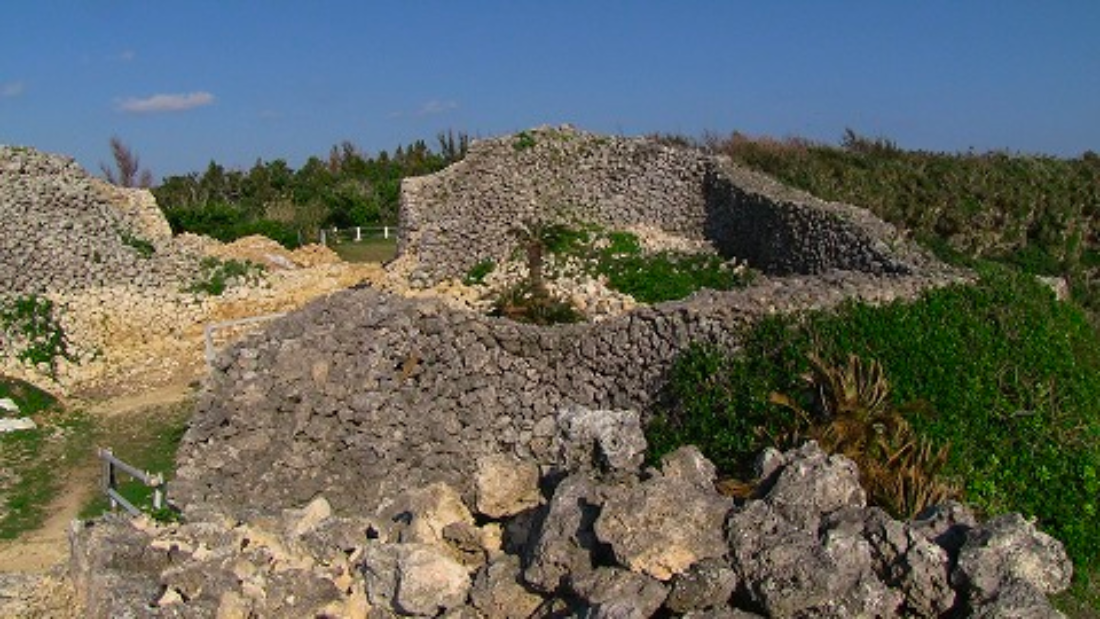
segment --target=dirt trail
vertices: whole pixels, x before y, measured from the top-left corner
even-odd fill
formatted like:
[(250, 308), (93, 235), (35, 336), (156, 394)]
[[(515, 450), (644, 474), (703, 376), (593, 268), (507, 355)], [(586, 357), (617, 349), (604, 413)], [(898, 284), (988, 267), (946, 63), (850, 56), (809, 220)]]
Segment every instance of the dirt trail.
[[(44, 574), (69, 558), (68, 533), (70, 524), (77, 516), (81, 508), (98, 488), (99, 461), (90, 454), (86, 460), (73, 466), (59, 494), (46, 509), (47, 518), (42, 527), (29, 532), (14, 540), (0, 542), (0, 574), (16, 572)], [(188, 384), (173, 384), (147, 392), (98, 402), (74, 403), (69, 405), (85, 408), (94, 417), (101, 419), (140, 414), (150, 409), (178, 403), (192, 395)]]

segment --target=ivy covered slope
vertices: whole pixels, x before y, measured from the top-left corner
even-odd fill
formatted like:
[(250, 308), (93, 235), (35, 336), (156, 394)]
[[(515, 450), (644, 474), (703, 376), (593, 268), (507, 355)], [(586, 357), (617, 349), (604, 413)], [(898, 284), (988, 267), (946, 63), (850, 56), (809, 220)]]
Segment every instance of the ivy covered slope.
[(920, 241), (934, 248), (943, 257), (962, 256), (1010, 263), (1032, 274), (1065, 276), (1076, 299), (1093, 313), (1100, 311), (1100, 157), (1091, 151), (1072, 159), (1004, 153), (944, 153), (903, 150), (888, 139), (867, 139), (849, 131), (838, 148), (801, 139), (751, 139), (739, 134), (706, 140), (706, 148), (730, 156), (734, 162), (759, 170), (820, 197), (862, 206), (914, 235)]

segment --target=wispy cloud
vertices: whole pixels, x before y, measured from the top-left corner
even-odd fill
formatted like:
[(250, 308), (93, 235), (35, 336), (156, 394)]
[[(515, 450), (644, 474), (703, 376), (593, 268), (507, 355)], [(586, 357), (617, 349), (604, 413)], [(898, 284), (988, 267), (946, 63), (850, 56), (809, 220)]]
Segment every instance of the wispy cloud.
[(16, 81), (14, 82), (9, 82), (0, 84), (0, 98), (12, 98), (20, 96), (25, 92), (25, 85), (20, 81)]
[(432, 100), (425, 103), (415, 110), (408, 112), (393, 112), (389, 116), (395, 118), (404, 117), (422, 117), (442, 114), (458, 108), (458, 103), (452, 100)]
[(453, 101), (443, 101), (433, 100), (424, 104), (417, 112), (416, 116), (424, 116), (440, 114), (459, 108), (457, 102)]
[(136, 57), (136, 52), (132, 50), (124, 50), (115, 56), (116, 59), (123, 62), (128, 62), (133, 61)]
[(131, 98), (121, 101), (118, 105), (118, 109), (123, 112), (140, 114), (151, 113), (180, 112), (212, 104), (215, 100), (214, 94), (203, 91), (189, 93), (167, 94), (158, 94), (145, 98)]

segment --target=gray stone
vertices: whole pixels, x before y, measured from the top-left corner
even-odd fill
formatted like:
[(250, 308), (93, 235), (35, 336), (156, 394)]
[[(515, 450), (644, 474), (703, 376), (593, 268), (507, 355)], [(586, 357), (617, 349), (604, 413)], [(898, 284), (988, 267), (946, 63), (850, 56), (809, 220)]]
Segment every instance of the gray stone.
[(521, 582), (521, 568), (519, 558), (513, 555), (502, 555), (481, 569), (476, 575), (470, 593), (471, 604), (488, 619), (523, 619), (531, 616), (543, 604), (543, 598), (523, 586)]
[(592, 570), (598, 542), (592, 528), (604, 499), (603, 491), (585, 476), (576, 475), (564, 479), (557, 487), (547, 508), (541, 524), (531, 544), (524, 572), (524, 580), (539, 591), (553, 593), (565, 585), (569, 579), (583, 578), (584, 574)]
[(661, 607), (668, 593), (667, 589), (661, 582), (639, 573), (618, 568), (608, 567), (600, 567), (573, 579), (572, 586), (574, 593), (581, 597), (589, 606), (586, 616), (603, 619), (645, 619), (654, 615)]
[(965, 589), (972, 604), (979, 604), (997, 597), (1001, 588), (1008, 583), (1023, 583), (1043, 594), (1059, 593), (1069, 586), (1072, 576), (1072, 565), (1061, 544), (1048, 535), (1037, 530), (1035, 526), (1018, 514), (1006, 514), (992, 519), (968, 531), (966, 541), (960, 551), (952, 580), (955, 585)]
[(725, 608), (738, 584), (736, 573), (725, 561), (718, 559), (705, 559), (695, 563), (685, 572), (677, 576), (672, 582), (672, 588), (664, 605), (670, 610), (679, 613), (686, 613), (715, 608)]
[(433, 616), (442, 611), (465, 604), (471, 583), (466, 569), (436, 546), (416, 543), (386, 544), (369, 544), (363, 558), (362, 569), (366, 583), (366, 590), (370, 603), (381, 608), (404, 614), (423, 616)]
[(859, 482), (858, 469), (852, 461), (842, 456), (825, 454), (815, 442), (810, 441), (793, 453), (786, 454), (787, 463), (778, 472), (774, 481), (764, 496), (764, 500), (788, 521), (803, 529), (815, 530), (821, 517), (844, 507), (863, 507), (866, 503), (866, 495)]
[(558, 460), (567, 470), (596, 470), (601, 471), (635, 473), (642, 463), (646, 446), (639, 415), (636, 411), (622, 410), (593, 410), (581, 407), (573, 407), (560, 410), (558, 417), (558, 431), (554, 440), (558, 455)]

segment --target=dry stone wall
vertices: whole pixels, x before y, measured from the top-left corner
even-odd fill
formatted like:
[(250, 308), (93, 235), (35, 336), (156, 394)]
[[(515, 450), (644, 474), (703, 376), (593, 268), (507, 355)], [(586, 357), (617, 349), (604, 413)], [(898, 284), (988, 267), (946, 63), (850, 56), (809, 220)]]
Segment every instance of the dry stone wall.
[[(70, 158), (20, 147), (0, 147), (0, 265), (0, 289), (15, 294), (69, 291), (123, 284), (145, 287), (159, 286), (169, 281), (186, 281), (197, 271), (197, 258), (182, 246), (171, 243), (171, 232), (148, 191), (115, 188), (91, 176)], [(141, 241), (151, 243), (156, 252), (146, 257), (135, 244)]]
[(838, 269), (883, 273), (908, 273), (930, 266), (929, 259), (903, 241), (892, 227), (853, 206), (825, 202), (700, 151), (670, 146), (651, 139), (601, 136), (566, 127), (545, 127), (502, 138), (474, 142), (465, 159), (436, 174), (402, 182), (401, 237), (397, 264), (424, 286), (462, 275), (481, 260), (503, 261), (517, 245), (511, 231), (517, 223), (538, 221), (597, 224), (614, 229), (646, 224), (689, 239), (710, 241), (725, 257), (739, 258), (755, 268), (771, 274), (813, 274)]
[(338, 293), (271, 324), (263, 333), (243, 341), (220, 357), (181, 449), (179, 475), (173, 491), (182, 503), (215, 503), (232, 512), (252, 505), (293, 506), (323, 492), (339, 510), (374, 504), (412, 484), (446, 481), (470, 499), (473, 462), (485, 454), (504, 453), (546, 464), (554, 415), (565, 406), (646, 410), (658, 396), (671, 360), (694, 340), (735, 348), (742, 328), (771, 313), (833, 308), (849, 298), (878, 303), (911, 298), (926, 289), (952, 280), (925, 276), (896, 276), (833, 272), (824, 275), (766, 279), (743, 291), (701, 293), (688, 300), (643, 308), (597, 323), (541, 328), (448, 308), (438, 301), (405, 299), (365, 288)]

